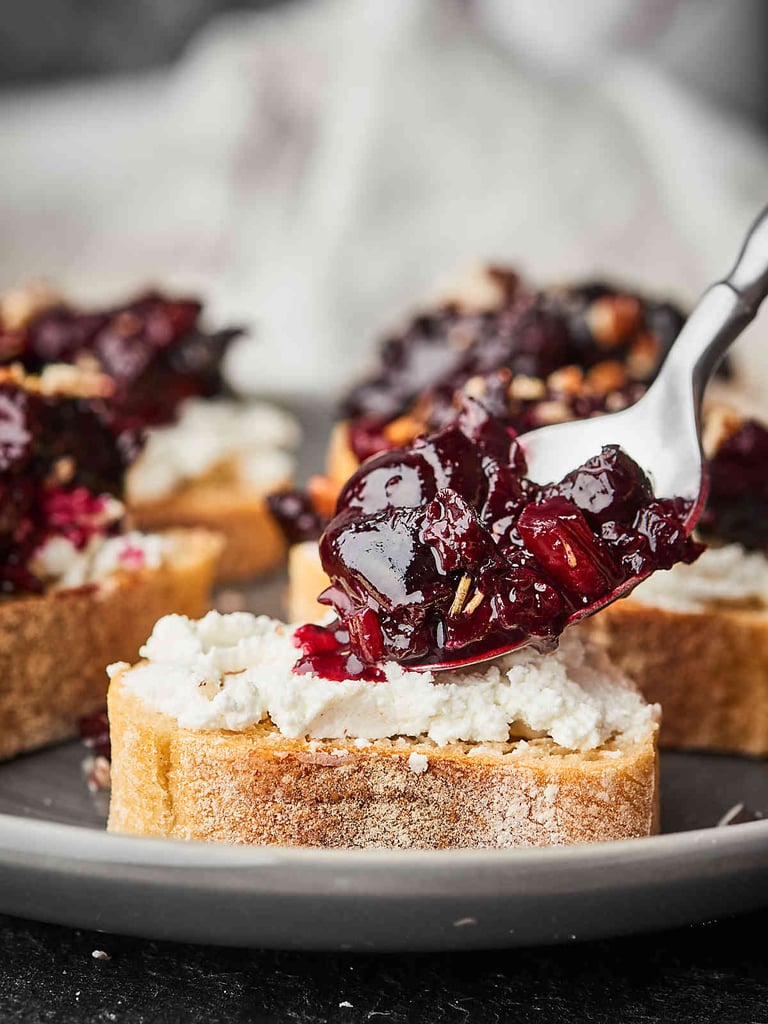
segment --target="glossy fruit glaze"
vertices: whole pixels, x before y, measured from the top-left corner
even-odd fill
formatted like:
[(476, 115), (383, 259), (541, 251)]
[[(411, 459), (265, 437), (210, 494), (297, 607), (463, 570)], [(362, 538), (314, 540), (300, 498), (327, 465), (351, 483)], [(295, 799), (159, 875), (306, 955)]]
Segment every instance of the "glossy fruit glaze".
[[(635, 403), (652, 380), (685, 318), (674, 306), (632, 294), (605, 283), (592, 283), (534, 293), (511, 271), (489, 267), (488, 274), (498, 285), (503, 297), (499, 307), (484, 313), (465, 313), (456, 305), (447, 304), (415, 318), (400, 335), (388, 338), (380, 347), (378, 372), (348, 393), (340, 412), (348, 422), (347, 441), (359, 461), (397, 447), (423, 433), (439, 429), (453, 422), (465, 396), (481, 397), (484, 405), (519, 434), (544, 425), (616, 411)], [(293, 492), (272, 502), (272, 511), (290, 544), (317, 539), (329, 519), (307, 493)]]
[[(575, 418), (621, 407), (635, 400), (652, 381), (684, 321), (682, 313), (669, 303), (657, 302), (600, 282), (534, 292), (509, 273), (504, 276), (504, 299), (498, 307), (484, 312), (466, 312), (453, 303), (416, 317), (401, 334), (389, 338), (380, 346), (378, 371), (347, 394), (341, 413), (349, 423), (349, 444), (359, 460), (403, 442), (390, 426), (405, 414), (419, 421), (422, 430), (440, 429), (455, 417), (458, 395), (467, 388), (502, 371), (508, 382), (517, 381), (517, 391), (509, 391), (508, 421), (518, 432), (562, 418)], [(567, 367), (572, 371), (565, 378), (557, 372)], [(582, 385), (573, 388), (574, 370)]]
[(706, 507), (698, 526), (702, 536), (727, 542), (738, 543), (751, 550), (768, 550), (768, 428), (752, 418), (742, 422), (735, 431), (724, 439), (709, 462), (709, 493)]
[(322, 515), (316, 508), (309, 493), (305, 490), (290, 488), (267, 495), (267, 502), (270, 512), (280, 528), (287, 541), (291, 545), (319, 539), (329, 519)]
[(202, 328), (200, 321), (202, 307), (198, 301), (172, 298), (156, 292), (147, 292), (127, 304), (101, 311), (86, 311), (61, 303), (39, 311), (20, 327), (10, 331), (0, 321), (0, 363), (21, 363), (29, 372), (37, 372), (51, 363), (80, 363), (94, 365), (115, 380), (116, 388), (106, 407), (118, 430), (123, 431), (172, 422), (182, 401), (193, 396), (213, 396), (225, 390), (220, 371), (221, 361), (228, 345), (241, 331), (233, 329), (210, 333)]
[(113, 514), (114, 498), (121, 496), (125, 471), (133, 454), (124, 436), (118, 439), (100, 402), (74, 398), (44, 397), (14, 383), (1, 383), (0, 388), (0, 594), (40, 592), (44, 585), (29, 566), (37, 550), (51, 537), (64, 537), (81, 550), (94, 535), (118, 532), (121, 522)]
[(356, 675), (374, 679), (382, 659), (413, 665), (482, 655), (508, 643), (531, 642), (543, 650), (553, 645), (571, 615), (602, 599), (628, 579), (696, 558), (702, 549), (686, 535), (684, 524), (688, 506), (680, 499), (657, 500), (644, 473), (619, 447), (610, 446), (556, 483), (541, 486), (526, 479), (524, 454), (512, 430), (475, 399), (467, 399), (454, 424), (402, 448), (371, 457), (350, 479), (340, 494), (335, 514), (320, 540), (320, 556), (332, 584), (319, 598), (334, 609), (338, 620), (328, 627), (309, 627), (296, 638), (303, 652), (296, 670), (341, 679)]

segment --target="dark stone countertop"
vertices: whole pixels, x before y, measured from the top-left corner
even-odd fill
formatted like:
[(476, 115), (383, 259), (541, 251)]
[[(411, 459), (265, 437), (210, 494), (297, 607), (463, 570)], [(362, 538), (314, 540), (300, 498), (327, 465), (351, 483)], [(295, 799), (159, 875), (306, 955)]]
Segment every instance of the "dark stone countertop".
[[(768, 1022), (768, 956), (763, 936), (768, 932), (768, 911), (658, 934), (546, 948), (455, 954), (379, 955), (296, 953), (203, 947), (118, 937), (0, 917), (0, 1020), (5, 1024), (20, 1022), (76, 1022), (80, 1024), (157, 1024), (200, 1021), (209, 1024), (318, 1024), (322, 1022), (399, 1024), (445, 1022), (540, 1024), (583, 1021), (611, 1024), (705, 1022), (744, 1024)], [(110, 959), (94, 959), (93, 950), (103, 950)]]

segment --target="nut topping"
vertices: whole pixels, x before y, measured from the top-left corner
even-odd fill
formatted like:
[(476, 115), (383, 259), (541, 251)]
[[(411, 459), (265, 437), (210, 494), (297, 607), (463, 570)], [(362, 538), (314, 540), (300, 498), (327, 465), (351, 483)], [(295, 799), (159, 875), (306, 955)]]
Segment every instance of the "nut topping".
[(639, 326), (642, 310), (638, 299), (631, 296), (619, 294), (615, 295), (607, 295), (594, 301), (587, 312), (587, 323), (598, 345), (603, 348), (613, 348), (625, 340), (627, 336)]

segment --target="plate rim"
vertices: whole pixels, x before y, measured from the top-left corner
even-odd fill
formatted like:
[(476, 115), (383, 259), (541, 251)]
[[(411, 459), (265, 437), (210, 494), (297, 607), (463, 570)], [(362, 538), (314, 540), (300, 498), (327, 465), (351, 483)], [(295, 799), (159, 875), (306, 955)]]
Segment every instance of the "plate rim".
[[(242, 845), (110, 833), (105, 827), (102, 807), (97, 817), (66, 817), (68, 804), (32, 808), (23, 800), (0, 812), (0, 912), (29, 920), (144, 939), (232, 947), (338, 952), (344, 950), (395, 952), (531, 947), (554, 942), (618, 937), (690, 925), (768, 905), (768, 817), (719, 826), (708, 814), (703, 826), (634, 838), (557, 846), (437, 850), (365, 849)], [(318, 925), (331, 915), (338, 925), (334, 931)]]
[(768, 851), (768, 819), (615, 840), (534, 847), (432, 850), (383, 848), (366, 849), (243, 845), (112, 833), (97, 828), (0, 812), (0, 864), (21, 854), (47, 861), (97, 862), (104, 866), (130, 865), (133, 869), (170, 870), (186, 868), (213, 870), (252, 869), (268, 866), (295, 867), (317, 866), (318, 870), (366, 871), (381, 862), (390, 872), (403, 873), (428, 865), (437, 868), (520, 866), (582, 868), (601, 861), (628, 863), (672, 858), (681, 853), (706, 861), (717, 855)]

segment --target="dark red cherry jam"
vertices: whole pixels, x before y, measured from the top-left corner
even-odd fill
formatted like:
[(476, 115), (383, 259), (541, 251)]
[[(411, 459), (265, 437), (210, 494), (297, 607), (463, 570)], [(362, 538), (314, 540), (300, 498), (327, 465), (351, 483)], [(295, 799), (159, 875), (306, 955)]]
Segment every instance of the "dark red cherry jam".
[(768, 428), (753, 419), (748, 419), (723, 440), (709, 463), (709, 492), (707, 504), (698, 526), (702, 536), (733, 543), (738, 543), (751, 550), (768, 550)]
[(0, 362), (21, 363), (29, 372), (37, 372), (49, 364), (91, 362), (115, 381), (115, 392), (108, 401), (107, 408), (117, 428), (122, 431), (173, 422), (181, 401), (192, 396), (207, 397), (222, 393), (225, 389), (220, 370), (221, 361), (228, 346), (241, 331), (235, 328), (211, 333), (200, 325), (202, 306), (197, 300), (171, 298), (158, 292), (149, 292), (124, 305), (101, 311), (84, 311), (62, 303), (40, 311), (19, 329), (9, 330), (0, 325)]
[(78, 722), (78, 729), (80, 738), (87, 748), (93, 751), (95, 755), (110, 759), (111, 755), (111, 749), (109, 723), (106, 712), (102, 711), (80, 718)]
[[(637, 401), (653, 378), (685, 319), (675, 306), (638, 297), (601, 282), (534, 293), (510, 270), (492, 267), (487, 270), (503, 296), (498, 308), (483, 313), (466, 313), (456, 305), (446, 305), (415, 318), (401, 335), (390, 337), (381, 345), (379, 372), (353, 389), (343, 403), (342, 414), (348, 421), (347, 441), (359, 461), (397, 447), (419, 434), (433, 432), (454, 422), (466, 396), (480, 397), (485, 408), (519, 434), (550, 423), (579, 419), (625, 408)], [(319, 511), (309, 495), (294, 491), (273, 499), (271, 509), (289, 544), (318, 538), (328, 520), (328, 510)], [(403, 430), (395, 430), (397, 418), (404, 417)]]
[(354, 678), (375, 682), (385, 681), (384, 673), (374, 664), (366, 664), (350, 649), (349, 633), (339, 626), (327, 628), (312, 624), (305, 624), (294, 631), (294, 643), (301, 650), (302, 655), (292, 669), (295, 674), (314, 674), (326, 679), (339, 681)]
[(267, 496), (267, 503), (271, 513), (289, 544), (296, 544), (319, 539), (328, 519), (317, 510), (308, 492), (300, 489), (286, 489)]
[(416, 667), (421, 663), (477, 656), (512, 642), (530, 641), (544, 650), (553, 645), (572, 614), (596, 602), (633, 577), (696, 558), (703, 548), (685, 535), (686, 504), (678, 499), (657, 500), (643, 471), (618, 447), (610, 446), (558, 482), (542, 487), (525, 478), (525, 457), (512, 429), (470, 398), (454, 423), (401, 449), (383, 452), (364, 463), (341, 490), (335, 514), (320, 540), (320, 556), (332, 583), (319, 599), (333, 608), (338, 619), (329, 627), (305, 627), (298, 640), (304, 653), (297, 669), (339, 679), (362, 674), (386, 658)]
[(0, 594), (38, 593), (44, 586), (31, 567), (36, 552), (50, 537), (63, 537), (82, 550), (94, 535), (108, 535), (120, 530), (120, 515), (110, 508), (110, 496), (120, 497), (130, 454), (123, 440), (116, 438), (110, 419), (99, 401), (48, 396), (29, 389), (9, 376), (0, 385)]
[[(455, 418), (458, 397), (464, 389), (500, 376), (512, 388), (503, 394), (506, 420), (519, 432), (560, 419), (574, 419), (619, 408), (636, 400), (655, 376), (685, 319), (679, 310), (667, 303), (647, 299), (601, 282), (535, 292), (522, 285), (513, 273), (504, 275), (504, 299), (498, 307), (483, 313), (468, 312), (449, 304), (415, 318), (402, 334), (388, 338), (381, 346), (379, 371), (349, 392), (341, 411), (349, 423), (349, 443), (359, 461), (402, 442), (402, 437), (393, 442), (389, 425), (404, 413), (415, 417), (427, 431), (439, 429)], [(556, 376), (564, 367), (572, 371), (569, 387)], [(580, 378), (579, 387), (573, 388), (573, 374)]]

